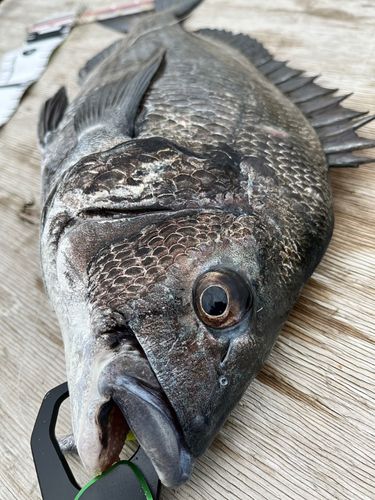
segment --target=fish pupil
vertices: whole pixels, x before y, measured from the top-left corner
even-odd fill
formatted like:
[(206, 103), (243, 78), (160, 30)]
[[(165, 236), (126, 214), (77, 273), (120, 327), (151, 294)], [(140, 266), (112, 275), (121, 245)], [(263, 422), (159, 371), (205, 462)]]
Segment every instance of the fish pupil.
[(202, 307), (206, 314), (213, 316), (219, 316), (223, 314), (226, 309), (228, 305), (228, 297), (226, 291), (222, 287), (216, 286), (211, 286), (206, 289), (202, 295), (201, 300)]

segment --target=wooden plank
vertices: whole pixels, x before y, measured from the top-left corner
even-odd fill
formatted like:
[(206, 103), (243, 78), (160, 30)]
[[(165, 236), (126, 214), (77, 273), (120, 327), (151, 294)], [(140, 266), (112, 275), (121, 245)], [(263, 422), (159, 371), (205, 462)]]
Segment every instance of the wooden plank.
[[(375, 172), (373, 163), (357, 169), (336, 169), (331, 176), (334, 190), (336, 225), (333, 240), (323, 261), (303, 291), (266, 365), (204, 457), (199, 461), (191, 481), (177, 491), (163, 489), (163, 500), (212, 499), (335, 499), (362, 500), (375, 498), (375, 424), (375, 348), (374, 312), (375, 308)], [(0, 130), (0, 274), (0, 499), (40, 499), (29, 444), (29, 438), (40, 403), (47, 390), (65, 380), (64, 353), (58, 325), (43, 289), (38, 256), (40, 159), (35, 140), (35, 124), (40, 103), (65, 84), (71, 97), (77, 91), (76, 74), (87, 59), (118, 38), (119, 34), (94, 25), (76, 28), (69, 38), (55, 53), (46, 72), (38, 83), (31, 87), (10, 123)], [(305, 0), (206, 0), (185, 24), (191, 30), (208, 27), (247, 33), (257, 38), (281, 60), (289, 60), (292, 67), (323, 75), (319, 80), (322, 85), (354, 93), (347, 102), (353, 108), (375, 113), (374, 4), (370, 2), (323, 0), (312, 2)], [(48, 15), (77, 8), (79, 0), (60, 0), (50, 3), (39, 0), (5, 0), (0, 9), (0, 55), (23, 44), (26, 26)], [(61, 433), (69, 431), (69, 413), (66, 405), (58, 428)], [(361, 135), (375, 138), (375, 124), (368, 124)], [(75, 461), (73, 465), (82, 482), (84, 477)], [(89, 6), (103, 5), (104, 1)]]

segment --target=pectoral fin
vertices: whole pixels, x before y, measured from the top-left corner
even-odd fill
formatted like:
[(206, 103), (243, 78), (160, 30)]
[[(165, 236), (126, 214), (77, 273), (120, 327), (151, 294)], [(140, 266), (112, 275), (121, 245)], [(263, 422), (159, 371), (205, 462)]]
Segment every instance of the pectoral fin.
[(103, 86), (89, 95), (78, 110), (75, 117), (75, 128), (80, 141), (84, 134), (94, 130), (98, 132), (111, 130), (118, 135), (123, 135), (125, 139), (133, 136), (134, 122), (139, 105), (143, 96), (147, 90), (164, 57), (164, 50), (160, 50), (158, 53), (134, 72), (127, 74), (121, 79)]

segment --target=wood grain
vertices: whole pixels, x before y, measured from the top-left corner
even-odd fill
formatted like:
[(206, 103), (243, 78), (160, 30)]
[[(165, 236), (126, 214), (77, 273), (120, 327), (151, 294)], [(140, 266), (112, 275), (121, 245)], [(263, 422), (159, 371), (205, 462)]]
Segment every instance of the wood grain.
[[(206, 454), (198, 463), (191, 481), (178, 490), (162, 490), (162, 500), (213, 499), (217, 500), (330, 499), (364, 500), (375, 499), (375, 333), (374, 322), (375, 300), (375, 176), (374, 163), (356, 169), (335, 169), (331, 175), (334, 192), (336, 225), (332, 242), (324, 259), (303, 291), (267, 363)], [(42, 398), (51, 387), (65, 380), (64, 352), (58, 325), (43, 288), (38, 256), (40, 160), (35, 138), (36, 117), (41, 103), (64, 84), (72, 97), (77, 90), (77, 72), (87, 59), (118, 38), (119, 34), (93, 24), (74, 29), (70, 37), (54, 54), (47, 70), (38, 83), (30, 88), (13, 118), (0, 132), (0, 499), (37, 500), (40, 496), (29, 445), (30, 434)], [(250, 34), (258, 39), (281, 60), (289, 60), (292, 67), (305, 70), (310, 74), (322, 74), (320, 82), (343, 93), (354, 92), (347, 102), (351, 107), (375, 113), (375, 3), (364, 0), (230, 0), (206, 0), (185, 24), (188, 30), (210, 27)], [(0, 7), (0, 55), (21, 45), (28, 25), (48, 15), (77, 8), (80, 1), (6, 0)], [(69, 413), (66, 405), (58, 426), (61, 433), (69, 431)], [(375, 124), (369, 124), (362, 130), (365, 137), (375, 137)], [(81, 481), (85, 480), (77, 460), (72, 463)], [(90, 3), (90, 7), (106, 4), (104, 0)]]

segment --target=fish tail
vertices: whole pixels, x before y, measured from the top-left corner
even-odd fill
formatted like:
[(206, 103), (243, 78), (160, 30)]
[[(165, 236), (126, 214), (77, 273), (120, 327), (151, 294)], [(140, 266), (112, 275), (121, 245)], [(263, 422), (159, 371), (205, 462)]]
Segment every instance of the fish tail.
[(187, 17), (203, 0), (154, 0), (155, 8), (155, 12), (168, 11), (177, 19), (181, 20)]
[(134, 22), (131, 26), (130, 35), (134, 34), (137, 38), (138, 37), (148, 32), (165, 28), (166, 26), (181, 22), (204, 0), (154, 0), (154, 12), (144, 17), (140, 17), (134, 20)]

